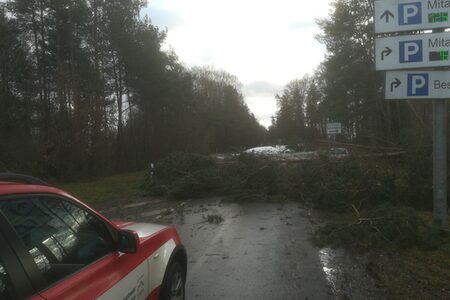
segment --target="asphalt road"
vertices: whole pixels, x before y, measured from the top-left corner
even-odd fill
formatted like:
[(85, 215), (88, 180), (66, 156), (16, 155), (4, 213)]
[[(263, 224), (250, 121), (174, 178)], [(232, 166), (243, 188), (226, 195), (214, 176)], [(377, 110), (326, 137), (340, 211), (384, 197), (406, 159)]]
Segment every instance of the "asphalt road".
[(382, 292), (377, 289), (372, 279), (366, 274), (364, 264), (342, 250), (322, 249), (315, 247), (311, 241), (313, 229), (321, 222), (307, 209), (296, 203), (227, 203), (218, 198), (181, 202), (167, 202), (160, 200), (139, 201), (130, 203), (118, 209), (110, 208), (103, 212), (108, 216), (139, 221), (171, 224), (176, 227), (188, 252), (188, 276), (186, 288), (186, 299), (220, 300), (225, 299), (249, 299), (383, 299)]
[[(330, 299), (331, 291), (321, 266), (317, 251), (310, 243), (310, 228), (307, 217), (298, 218), (300, 210), (294, 205), (287, 205), (254, 203), (244, 205), (230, 204), (208, 205), (205, 212), (195, 208), (174, 223), (177, 227), (190, 253), (187, 292), (188, 299)], [(217, 225), (200, 223), (198, 211), (204, 216), (220, 216), (224, 218), (223, 223)], [(193, 226), (183, 226), (187, 224), (198, 224)]]

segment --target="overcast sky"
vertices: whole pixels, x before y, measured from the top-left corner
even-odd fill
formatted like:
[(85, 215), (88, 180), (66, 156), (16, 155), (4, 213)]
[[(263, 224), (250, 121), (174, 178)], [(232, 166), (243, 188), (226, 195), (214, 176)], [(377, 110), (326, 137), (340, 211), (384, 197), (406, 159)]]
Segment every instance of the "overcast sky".
[(325, 48), (314, 39), (319, 30), (314, 20), (327, 16), (329, 12), (329, 4), (333, 0), (316, 0), (312, 1), (298, 0), (160, 0), (150, 0), (145, 12), (150, 18), (153, 24), (162, 29), (168, 28), (167, 47), (173, 48), (183, 63), (188, 67), (206, 65), (210, 65), (236, 75), (244, 85), (243, 90), (248, 106), (262, 124), (269, 127), (271, 116), (275, 114), (276, 108), (274, 95), (281, 92), (283, 86), (293, 79), (300, 78), (314, 70), (324, 58)]

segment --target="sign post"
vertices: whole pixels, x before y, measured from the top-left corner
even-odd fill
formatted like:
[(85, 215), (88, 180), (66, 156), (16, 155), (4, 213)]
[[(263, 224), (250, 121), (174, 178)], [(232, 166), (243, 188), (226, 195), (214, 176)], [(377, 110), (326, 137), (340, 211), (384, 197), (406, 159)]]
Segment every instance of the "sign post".
[(337, 134), (342, 134), (342, 124), (340, 123), (327, 123), (327, 134), (328, 136), (332, 136), (333, 139), (330, 148), (334, 148), (335, 143)]
[(434, 218), (440, 227), (445, 229), (448, 227), (447, 206), (447, 105), (446, 100), (433, 100), (433, 119), (434, 121), (433, 132), (433, 204)]
[(446, 100), (442, 99), (433, 101), (433, 178), (433, 213), (435, 221), (441, 228), (448, 229), (448, 219), (447, 215), (448, 213), (447, 202), (447, 112), (448, 114)]
[(406, 69), (441, 68), (450, 66), (450, 32), (444, 32), (444, 28), (450, 28), (450, 1), (446, 0), (380, 0), (375, 2), (375, 34), (393, 33), (405, 31), (420, 31), (430, 29), (434, 29), (432, 34), (416, 34), (376, 38), (376, 69), (382, 71), (390, 71), (386, 73), (385, 90), (386, 99), (429, 99), (433, 101), (433, 207), (434, 219), (442, 229), (448, 229), (447, 186), (447, 105), (446, 100), (450, 98), (450, 71), (431, 71), (427, 70), (391, 71)]

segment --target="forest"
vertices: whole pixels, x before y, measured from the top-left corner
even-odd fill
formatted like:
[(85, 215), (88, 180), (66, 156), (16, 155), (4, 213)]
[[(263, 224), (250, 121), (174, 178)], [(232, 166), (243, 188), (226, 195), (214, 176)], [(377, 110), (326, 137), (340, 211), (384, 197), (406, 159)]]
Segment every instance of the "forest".
[(322, 32), (316, 37), (326, 48), (326, 57), (314, 73), (291, 80), (276, 98), (278, 107), (269, 130), (260, 125), (246, 104), (241, 84), (236, 76), (209, 66), (186, 67), (173, 50), (163, 50), (167, 31), (154, 26), (149, 18), (141, 13), (147, 2), (140, 0), (9, 0), (0, 5), (0, 170), (22, 172), (50, 178), (78, 178), (145, 169), (152, 163), (175, 152), (208, 154), (222, 152), (237, 152), (253, 146), (280, 143), (293, 145), (327, 139), (325, 126), (329, 122), (342, 122), (345, 131), (337, 141), (376, 147), (397, 147), (408, 151), (414, 157), (420, 154), (425, 164), (431, 157), (431, 105), (422, 102), (384, 101), (381, 74), (374, 70), (373, 1), (337, 0), (331, 6), (328, 18), (316, 20)]
[(239, 80), (227, 72), (208, 67), (188, 68), (182, 65), (174, 52), (162, 50), (167, 32), (152, 25), (150, 18), (141, 15), (141, 10), (147, 2), (139, 0), (14, 0), (0, 3), (0, 170), (22, 172), (50, 178), (78, 178), (124, 171), (141, 170), (165, 155), (176, 151), (205, 153), (234, 150), (261, 144), (265, 137), (266, 129), (259, 124), (244, 102)]
[(282, 94), (277, 96), (278, 110), (272, 121), (271, 135), (288, 139), (299, 139), (313, 140), (326, 136), (326, 123), (331, 122), (340, 122), (346, 130), (340, 139), (366, 145), (400, 147), (404, 149), (428, 147), (431, 152), (432, 107), (430, 103), (415, 101), (388, 101), (384, 100), (383, 73), (375, 71), (375, 35), (373, 27), (374, 1), (338, 0), (332, 4), (329, 18), (316, 20), (322, 32), (316, 37), (326, 48), (326, 57), (314, 73), (301, 78), (292, 80), (285, 88)]

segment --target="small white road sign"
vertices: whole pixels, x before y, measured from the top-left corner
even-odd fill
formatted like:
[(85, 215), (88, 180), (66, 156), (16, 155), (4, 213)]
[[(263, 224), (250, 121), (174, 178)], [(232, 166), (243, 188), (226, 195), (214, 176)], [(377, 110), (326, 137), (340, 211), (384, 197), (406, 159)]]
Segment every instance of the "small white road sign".
[(394, 71), (386, 73), (385, 90), (385, 95), (386, 99), (448, 99), (450, 94), (450, 72), (446, 71), (420, 71), (416, 70), (414, 71)]
[(418, 68), (439, 67), (450, 66), (450, 32), (420, 35), (397, 36), (393, 37), (379, 38), (376, 41), (376, 70), (388, 70), (407, 69)]
[(410, 31), (450, 27), (449, 17), (450, 11), (450, 0), (387, 0), (383, 1), (375, 1), (375, 33), (386, 33), (404, 31)]
[(327, 133), (328, 135), (341, 134), (342, 132), (342, 127), (341, 123), (328, 123), (327, 126)]

